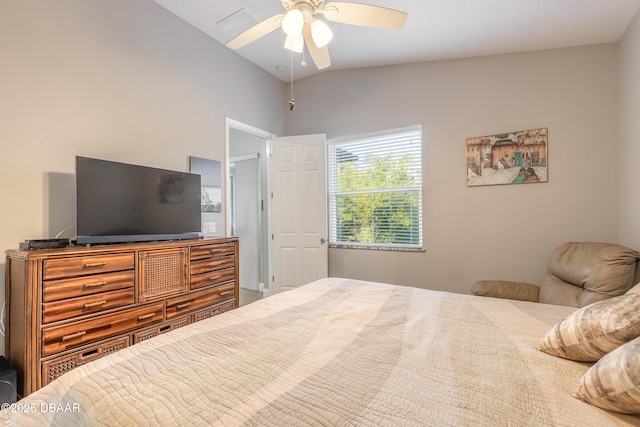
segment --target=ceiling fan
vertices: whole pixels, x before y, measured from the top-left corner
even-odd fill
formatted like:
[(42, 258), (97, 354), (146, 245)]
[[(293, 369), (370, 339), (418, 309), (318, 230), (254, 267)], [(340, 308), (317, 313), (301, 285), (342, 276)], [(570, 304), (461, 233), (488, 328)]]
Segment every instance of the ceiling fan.
[(315, 15), (320, 14), (330, 21), (347, 24), (367, 27), (387, 29), (399, 29), (403, 27), (407, 17), (406, 13), (383, 7), (358, 3), (342, 2), (336, 1), (326, 2), (322, 0), (280, 0), (286, 13), (277, 14), (251, 27), (228, 42), (226, 46), (232, 49), (238, 49), (264, 36), (281, 27), (287, 35), (284, 47), (295, 52), (302, 52), (305, 44), (317, 68), (321, 70), (330, 66), (331, 62), (327, 45), (333, 35), (332, 31), (327, 24)]

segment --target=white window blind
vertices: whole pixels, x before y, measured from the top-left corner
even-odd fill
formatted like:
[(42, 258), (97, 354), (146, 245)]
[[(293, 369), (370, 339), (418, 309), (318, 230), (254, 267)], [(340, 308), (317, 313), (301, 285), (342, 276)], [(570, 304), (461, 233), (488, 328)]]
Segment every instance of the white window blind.
[(345, 140), (329, 141), (328, 171), (330, 244), (334, 247), (341, 246), (387, 249), (422, 249), (422, 132), (421, 125), (409, 128)]

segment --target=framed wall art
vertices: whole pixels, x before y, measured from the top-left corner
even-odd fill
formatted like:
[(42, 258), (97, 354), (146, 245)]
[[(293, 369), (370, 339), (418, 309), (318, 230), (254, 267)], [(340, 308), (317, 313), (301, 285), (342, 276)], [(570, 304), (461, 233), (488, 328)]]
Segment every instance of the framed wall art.
[(543, 128), (470, 138), (466, 140), (467, 174), (467, 187), (478, 186), (512, 184), (523, 184), (547, 182), (548, 178), (548, 128)]
[(221, 169), (220, 161), (206, 159), (190, 156), (190, 169), (191, 173), (201, 174), (201, 212), (221, 212), (222, 208)]

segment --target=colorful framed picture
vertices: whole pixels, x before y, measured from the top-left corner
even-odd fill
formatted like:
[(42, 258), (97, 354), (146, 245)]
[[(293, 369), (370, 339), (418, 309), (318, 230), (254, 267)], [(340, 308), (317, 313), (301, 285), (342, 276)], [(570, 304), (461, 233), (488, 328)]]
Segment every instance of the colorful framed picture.
[(534, 129), (472, 138), (468, 138), (466, 142), (467, 172), (467, 187), (509, 184), (523, 184), (548, 182), (548, 128)]

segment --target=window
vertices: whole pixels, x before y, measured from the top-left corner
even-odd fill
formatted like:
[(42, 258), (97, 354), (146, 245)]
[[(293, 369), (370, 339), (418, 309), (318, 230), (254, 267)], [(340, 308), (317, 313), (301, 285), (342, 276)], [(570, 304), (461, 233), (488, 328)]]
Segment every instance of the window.
[(422, 126), (408, 128), (349, 139), (328, 141), (329, 232), (331, 247), (354, 247), (372, 249), (422, 250)]

